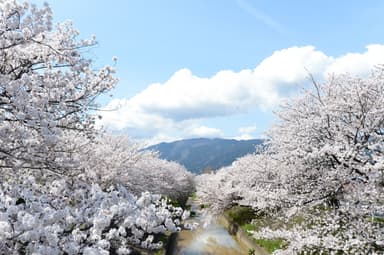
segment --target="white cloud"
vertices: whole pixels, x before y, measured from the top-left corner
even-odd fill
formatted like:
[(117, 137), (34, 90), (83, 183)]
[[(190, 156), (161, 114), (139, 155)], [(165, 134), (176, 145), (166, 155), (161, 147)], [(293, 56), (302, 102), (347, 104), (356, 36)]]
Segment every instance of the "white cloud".
[(152, 113), (143, 109), (138, 105), (128, 99), (114, 99), (105, 107), (103, 112), (101, 112), (102, 118), (101, 122), (98, 124), (117, 130), (134, 128), (138, 128), (144, 130), (155, 130), (167, 128), (174, 126), (173, 120), (165, 117), (159, 114)]
[[(114, 108), (118, 105), (124, 105), (117, 113), (118, 121), (114, 118), (104, 120), (118, 128), (131, 123), (136, 126), (150, 122), (155, 126), (166, 119), (170, 119), (178, 121), (182, 120), (224, 116), (241, 112), (245, 112), (252, 107), (268, 109), (276, 105), (282, 97), (295, 90), (298, 84), (305, 81), (307, 74), (306, 69), (315, 74), (323, 71), (329, 58), (319, 51), (315, 50), (311, 45), (306, 47), (295, 47), (277, 51), (263, 61), (253, 70), (246, 69), (239, 72), (234, 72), (230, 70), (221, 71), (209, 78), (195, 76), (189, 69), (182, 69), (174, 73), (170, 79), (163, 84), (157, 83), (151, 85), (141, 92), (130, 99), (118, 99), (111, 102), (108, 108)], [(107, 113), (108, 116), (114, 113)]]
[(217, 137), (221, 137), (225, 134), (220, 129), (207, 127), (205, 126), (197, 126), (199, 127), (195, 127), (190, 130), (189, 131), (187, 135), (190, 137), (203, 137), (212, 138)]
[(238, 132), (241, 134), (250, 134), (254, 133), (257, 129), (256, 125), (251, 125), (253, 126), (241, 127), (238, 129)]
[[(220, 71), (211, 77), (199, 77), (195, 75), (188, 69), (182, 69), (176, 72), (165, 83), (154, 83), (130, 99), (114, 99), (107, 105), (106, 109), (118, 108), (118, 110), (101, 112), (103, 118), (99, 124), (114, 130), (125, 130), (134, 136), (143, 137), (154, 137), (161, 134), (165, 137), (218, 136), (224, 136), (223, 131), (218, 129), (201, 125), (201, 120), (221, 116), (228, 116), (246, 112), (255, 108), (267, 111), (276, 106), (282, 99), (296, 93), (297, 89), (307, 82), (308, 72), (319, 79), (329, 73), (340, 73), (349, 72), (355, 74), (365, 74), (375, 65), (384, 63), (384, 45), (369, 45), (364, 53), (350, 53), (337, 57), (329, 56), (312, 46), (298, 47), (293, 47), (277, 51), (263, 61), (252, 70), (246, 69), (236, 72), (229, 70)], [(252, 136), (251, 132), (239, 132), (241, 136)]]
[(239, 140), (237, 141), (246, 140), (254, 139), (255, 137), (249, 134), (241, 134), (241, 135), (233, 137), (232, 139)]
[(253, 139), (255, 138), (253, 134), (257, 129), (256, 125), (254, 125), (250, 126), (242, 127), (238, 128), (238, 135), (234, 137), (232, 137), (232, 139), (239, 140), (246, 140)]
[(372, 67), (379, 64), (384, 64), (384, 45), (377, 44), (367, 45), (367, 51), (363, 53), (349, 53), (342, 56), (338, 58), (334, 58), (331, 64), (327, 68), (325, 72), (330, 74), (334, 73), (338, 74), (343, 73), (348, 73), (356, 75), (368, 75), (371, 71)]
[(174, 141), (183, 139), (185, 137), (180, 137), (174, 136), (164, 133), (161, 132), (152, 137), (148, 137), (143, 139), (139, 139), (139, 140), (143, 145), (143, 147), (147, 147), (153, 145), (163, 142), (172, 142)]

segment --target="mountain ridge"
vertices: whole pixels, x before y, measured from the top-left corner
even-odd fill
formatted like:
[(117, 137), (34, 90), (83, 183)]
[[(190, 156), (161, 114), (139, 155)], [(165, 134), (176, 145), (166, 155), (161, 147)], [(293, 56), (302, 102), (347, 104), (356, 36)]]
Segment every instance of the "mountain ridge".
[(191, 139), (187, 139), (171, 142), (164, 142), (147, 147), (146, 150), (151, 150), (158, 151), (160, 158), (177, 162), (185, 166), (190, 172), (198, 174), (202, 173), (205, 170), (215, 170), (225, 166), (231, 165), (235, 159), (256, 151), (256, 147), (262, 144), (265, 141), (261, 139), (241, 140), (216, 138), (193, 138)]

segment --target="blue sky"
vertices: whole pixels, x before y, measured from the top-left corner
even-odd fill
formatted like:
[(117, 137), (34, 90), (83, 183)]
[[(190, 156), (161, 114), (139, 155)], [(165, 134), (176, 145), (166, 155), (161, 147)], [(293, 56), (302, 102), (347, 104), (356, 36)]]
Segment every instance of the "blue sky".
[[(98, 66), (112, 64), (112, 56), (119, 57), (116, 66), (119, 85), (112, 91), (113, 97), (102, 97), (99, 102), (108, 109), (120, 109), (113, 112), (104, 112), (101, 125), (114, 132), (120, 132), (149, 143), (194, 137), (222, 137), (243, 139), (261, 136), (275, 122), (272, 112), (283, 99), (297, 94), (299, 87), (306, 84), (307, 70), (320, 80), (328, 74), (349, 72), (365, 76), (372, 66), (384, 62), (384, 1), (361, 1), (355, 0), (325, 1), (303, 1), (199, 0), (182, 1), (116, 0), (106, 1), (96, 0), (68, 0), (64, 1), (47, 1), (53, 10), (55, 22), (71, 19), (83, 39), (95, 34), (99, 43), (91, 52)], [(36, 4), (41, 5), (43, 1), (34, 0)]]

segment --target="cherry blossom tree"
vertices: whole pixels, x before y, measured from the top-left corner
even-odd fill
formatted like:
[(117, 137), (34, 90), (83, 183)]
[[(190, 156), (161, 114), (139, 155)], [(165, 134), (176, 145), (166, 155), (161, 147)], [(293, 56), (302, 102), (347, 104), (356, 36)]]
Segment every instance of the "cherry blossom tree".
[(280, 193), (280, 197), (287, 197), (287, 191), (279, 180), (282, 166), (279, 161), (275, 160), (266, 154), (250, 154), (236, 160), (231, 166), (225, 167), (213, 174), (204, 174), (196, 177), (197, 192), (197, 196), (203, 200), (207, 204), (211, 205), (211, 210), (217, 213), (221, 212), (235, 205), (251, 206), (257, 210), (271, 209), (281, 206), (281, 203), (288, 202), (275, 196)]
[[(343, 189), (352, 183), (365, 183), (383, 174), (384, 108), (384, 102), (383, 98), (384, 90), (383, 68), (379, 67), (369, 78), (364, 79), (347, 75), (330, 78), (326, 83), (320, 84), (313, 82), (315, 89), (311, 91), (306, 91), (298, 98), (286, 103), (278, 114), (281, 121), (270, 133), (271, 137), (271, 149), (278, 152), (280, 157), (288, 163), (300, 162), (308, 168), (299, 172), (314, 186), (326, 188), (323, 190), (313, 190), (310, 199), (319, 199), (332, 198), (343, 193)], [(321, 177), (310, 180), (311, 175)]]
[[(201, 182), (197, 184), (200, 195), (218, 208), (224, 209), (234, 203), (250, 206), (257, 210), (265, 210), (283, 222), (287, 222), (298, 217), (305, 219), (302, 224), (289, 224), (278, 229), (266, 228), (254, 233), (255, 237), (284, 238), (289, 244), (286, 250), (275, 252), (284, 254), (301, 253), (321, 253), (372, 254), (384, 252), (382, 217), (384, 210), (383, 181), (384, 161), (384, 66), (378, 66), (370, 77), (362, 78), (347, 74), (331, 77), (322, 84), (312, 81), (313, 89), (304, 89), (301, 95), (284, 103), (278, 112), (279, 122), (269, 132), (270, 139), (265, 151), (260, 155), (251, 155), (240, 159), (229, 168), (220, 170), (216, 175), (209, 177), (210, 181), (215, 184), (217, 189), (213, 191)], [(213, 196), (222, 193), (225, 202), (214, 202)]]
[(113, 87), (116, 82), (113, 68), (107, 67), (97, 70), (92, 69), (92, 60), (86, 57), (85, 49), (95, 44), (95, 40), (77, 40), (78, 33), (72, 26), (70, 22), (66, 22), (53, 27), (52, 22), (52, 12), (47, 5), (41, 9), (27, 3), (20, 4), (15, 1), (7, 0), (0, 2), (0, 124), (0, 168), (9, 172), (9, 169), (20, 169), (24, 168), (49, 171), (53, 173), (60, 174), (68, 168), (74, 168), (71, 152), (67, 142), (62, 140), (63, 132), (80, 132), (84, 135), (92, 136), (94, 119), (90, 112), (96, 107), (95, 98)]
[[(53, 27), (51, 9), (46, 5), (41, 9), (27, 3), (21, 4), (13, 0), (0, 1), (0, 213), (0, 254), (129, 254), (135, 246), (147, 249), (159, 249), (162, 245), (160, 236), (179, 230), (188, 212), (168, 204), (164, 195), (170, 195), (171, 188), (176, 187), (176, 198), (186, 193), (191, 187), (190, 182), (191, 176), (186, 174), (183, 168), (175, 164), (161, 162), (154, 153), (143, 152), (123, 138), (104, 135), (101, 131), (94, 128), (95, 117), (93, 111), (97, 109), (96, 98), (113, 87), (116, 82), (113, 68), (107, 67), (95, 71), (92, 66), (92, 60), (86, 56), (86, 49), (95, 44), (95, 40), (79, 40), (78, 33), (68, 21)], [(161, 163), (156, 178), (150, 179), (158, 189), (134, 186), (144, 184), (144, 178), (135, 183), (139, 175), (133, 175), (139, 161), (153, 160)], [(156, 168), (153, 162), (150, 169), (142, 169), (141, 174), (148, 177)], [(166, 192), (164, 184), (159, 188), (164, 180), (168, 180)], [(147, 191), (161, 193), (154, 194)]]
[(143, 146), (129, 139), (125, 136), (117, 136), (105, 134), (96, 138), (94, 143), (90, 144), (80, 153), (81, 161), (88, 177), (99, 184), (103, 187), (108, 187), (113, 184), (119, 184), (123, 185), (131, 192), (136, 195), (140, 195), (143, 192), (149, 192), (162, 195), (181, 202), (185, 201), (194, 190), (194, 184), (193, 175), (178, 163), (166, 161), (159, 158), (157, 152), (143, 150)]

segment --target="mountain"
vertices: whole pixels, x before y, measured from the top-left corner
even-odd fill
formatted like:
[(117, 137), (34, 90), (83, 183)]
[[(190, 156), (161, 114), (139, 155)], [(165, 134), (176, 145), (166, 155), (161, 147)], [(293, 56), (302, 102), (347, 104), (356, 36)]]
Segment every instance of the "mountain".
[(166, 160), (175, 161), (185, 166), (191, 172), (199, 174), (205, 169), (218, 169), (224, 166), (231, 165), (236, 158), (255, 152), (255, 147), (262, 144), (265, 141), (260, 139), (246, 140), (241, 140), (241, 141), (229, 139), (221, 139), (217, 138), (213, 139), (203, 138), (198, 138), (194, 139), (189, 139), (177, 141), (169, 143), (162, 143), (148, 147), (145, 149), (158, 151), (161, 158)]

